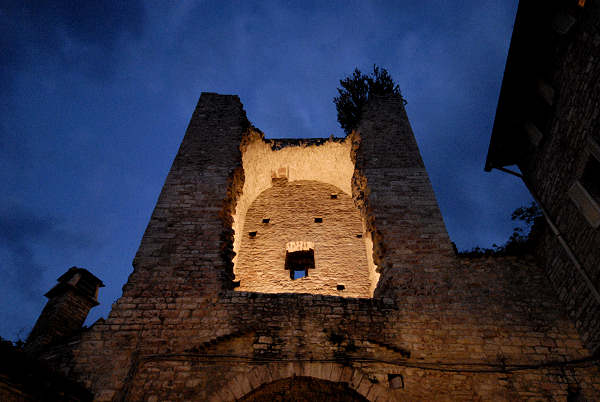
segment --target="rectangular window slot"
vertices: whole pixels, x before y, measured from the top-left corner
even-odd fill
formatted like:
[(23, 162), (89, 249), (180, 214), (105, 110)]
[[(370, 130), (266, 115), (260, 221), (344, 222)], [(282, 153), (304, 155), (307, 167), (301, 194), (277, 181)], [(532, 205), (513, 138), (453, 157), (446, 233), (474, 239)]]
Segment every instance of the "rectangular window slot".
[(310, 249), (308, 250), (302, 250), (289, 252), (289, 251), (286, 252), (285, 269), (290, 271), (290, 279), (294, 280), (308, 276), (308, 270), (315, 268), (314, 249)]
[(249, 232), (249, 237), (251, 238), (255, 238), (257, 234), (257, 232), (255, 231), (253, 232)]
[(595, 155), (590, 155), (585, 166), (584, 171), (581, 177), (580, 182), (590, 195), (600, 205), (600, 162), (593, 156)]
[(538, 94), (547, 104), (551, 106), (553, 104), (554, 96), (554, 89), (545, 81), (541, 79), (540, 78), (537, 82), (537, 90)]
[(400, 389), (404, 388), (404, 383), (403, 378), (401, 374), (388, 374), (388, 382), (391, 389)]
[(543, 139), (543, 134), (536, 126), (536, 125), (531, 122), (526, 122), (525, 126), (525, 130), (527, 134), (527, 137), (530, 143), (535, 147), (539, 146), (539, 145)]
[(269, 218), (264, 218), (263, 220), (262, 218), (262, 223), (267, 224), (271, 221), (270, 220)]
[(317, 223), (321, 223), (323, 222), (323, 218), (319, 217), (318, 217), (314, 219), (314, 222)]
[(345, 290), (345, 285), (339, 284), (338, 284), (336, 288), (337, 288), (338, 291), (342, 291)]
[(357, 234), (356, 237), (358, 238), (362, 238), (362, 234)]
[(331, 194), (331, 199), (337, 199), (338, 198), (337, 194)]
[(584, 186), (579, 181), (575, 181), (569, 190), (568, 194), (570, 198), (580, 211), (589, 224), (594, 228), (600, 227), (600, 206)]

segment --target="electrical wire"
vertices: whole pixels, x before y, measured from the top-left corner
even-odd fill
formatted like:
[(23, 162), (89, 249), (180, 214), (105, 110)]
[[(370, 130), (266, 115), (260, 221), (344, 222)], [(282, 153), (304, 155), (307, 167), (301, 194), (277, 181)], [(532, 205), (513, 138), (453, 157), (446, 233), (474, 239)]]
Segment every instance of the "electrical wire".
[(346, 364), (351, 362), (356, 363), (379, 363), (430, 371), (452, 372), (459, 373), (476, 373), (503, 374), (521, 371), (568, 367), (589, 367), (600, 364), (600, 360), (596, 357), (590, 357), (565, 361), (553, 361), (525, 364), (497, 364), (477, 362), (454, 362), (450, 363), (436, 362), (413, 362), (397, 360), (388, 360), (375, 358), (346, 356), (342, 358), (325, 359), (293, 358), (286, 359), (263, 357), (253, 357), (241, 355), (229, 354), (174, 353), (146, 355), (140, 358), (140, 363), (155, 361), (186, 361), (192, 359), (206, 362), (237, 363), (243, 361), (250, 364), (295, 363), (329, 363)]

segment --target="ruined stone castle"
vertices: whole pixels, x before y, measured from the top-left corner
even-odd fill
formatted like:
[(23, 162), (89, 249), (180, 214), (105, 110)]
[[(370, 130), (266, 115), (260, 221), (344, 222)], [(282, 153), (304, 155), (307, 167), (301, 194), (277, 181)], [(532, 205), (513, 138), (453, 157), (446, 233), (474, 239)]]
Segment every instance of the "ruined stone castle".
[[(543, 271), (532, 260), (512, 257), (472, 260), (456, 259), (400, 98), (372, 98), (357, 130), (343, 139), (269, 140), (249, 124), (238, 97), (203, 92), (134, 260), (134, 270), (108, 317), (64, 343), (45, 342), (40, 355), (91, 390), (96, 400), (215, 400), (423, 400), (506, 400), (544, 396), (560, 398), (573, 393), (593, 395), (598, 391), (597, 369), (585, 360), (590, 356), (548, 283)], [(81, 279), (64, 278), (50, 296), (81, 292)], [(88, 298), (92, 298), (100, 283), (87, 279)], [(70, 276), (83, 273), (74, 268)]]
[[(134, 270), (109, 316), (86, 329), (79, 330), (103, 283), (84, 269), (74, 267), (59, 279), (59, 284), (47, 294), (50, 300), (29, 339), (28, 352), (86, 387), (96, 401), (234, 401), (300, 400), (305, 401), (526, 400), (598, 400), (600, 387), (597, 355), (598, 315), (583, 322), (568, 318), (578, 306), (582, 317), (595, 311), (593, 291), (585, 305), (564, 305), (574, 290), (556, 282), (560, 263), (565, 272), (571, 269), (568, 262), (520, 257), (458, 258), (454, 252), (400, 97), (372, 97), (356, 130), (344, 138), (302, 139), (268, 139), (249, 123), (238, 96), (202, 93), (133, 262)], [(578, 46), (599, 49), (586, 16), (571, 30), (574, 55), (585, 56)], [(501, 134), (494, 134), (488, 162), (494, 159)], [(543, 246), (545, 259), (553, 252), (550, 234)], [(20, 400), (0, 386), (0, 396)], [(65, 392), (65, 399), (82, 400)], [(504, 168), (500, 161), (487, 167)]]

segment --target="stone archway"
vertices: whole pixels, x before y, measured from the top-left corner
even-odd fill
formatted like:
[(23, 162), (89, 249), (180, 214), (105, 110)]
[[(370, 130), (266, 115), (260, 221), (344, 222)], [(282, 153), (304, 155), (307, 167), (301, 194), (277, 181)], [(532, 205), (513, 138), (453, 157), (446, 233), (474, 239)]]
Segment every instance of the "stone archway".
[(241, 398), (239, 401), (248, 402), (281, 402), (285, 401), (308, 402), (322, 401), (335, 402), (364, 402), (368, 401), (367, 399), (349, 387), (347, 383), (337, 382), (337, 383), (312, 377), (299, 377), (295, 376), (279, 380), (263, 385)]
[[(335, 363), (294, 362), (295, 363), (274, 363), (256, 367), (248, 372), (239, 374), (231, 379), (226, 386), (209, 398), (211, 402), (235, 401), (247, 397), (260, 397), (264, 395), (276, 395), (285, 387), (294, 386), (292, 379), (300, 387), (290, 392), (298, 392), (313, 381), (324, 392), (343, 392), (346, 397), (355, 397), (354, 401), (395, 400), (389, 389), (370, 380), (367, 374), (357, 368), (350, 367)], [(257, 401), (262, 399), (253, 399)]]

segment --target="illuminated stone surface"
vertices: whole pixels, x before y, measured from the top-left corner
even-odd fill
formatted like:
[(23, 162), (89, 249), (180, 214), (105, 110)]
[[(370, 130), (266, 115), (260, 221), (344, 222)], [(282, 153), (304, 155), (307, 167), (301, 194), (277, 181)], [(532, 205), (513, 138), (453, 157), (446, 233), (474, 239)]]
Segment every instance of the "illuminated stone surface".
[[(135, 257), (134, 270), (108, 318), (44, 355), (49, 363), (88, 385), (98, 400), (168, 400), (225, 401), (259, 394), (259, 389), (276, 392), (296, 376), (338, 383), (334, 388), (371, 400), (513, 400), (566, 399), (569, 387), (578, 386), (587, 397), (600, 394), (599, 376), (596, 367), (554, 367), (545, 363), (590, 357), (540, 269), (531, 259), (511, 258), (456, 259), (400, 98), (376, 98), (368, 105), (357, 132), (342, 140), (266, 140), (249, 124), (238, 97), (204, 93), (200, 99)], [(315, 266), (306, 279), (291, 280), (285, 269), (285, 251), (310, 248), (314, 244)], [(336, 274), (346, 277), (344, 297), (338, 297)], [(344, 253), (324, 253), (321, 247), (342, 248)], [(278, 220), (288, 220), (292, 233), (286, 234)], [(330, 276), (314, 281), (319, 270)], [(263, 280), (278, 271), (282, 277)], [(529, 365), (527, 370), (515, 369), (516, 365)]]
[[(247, 211), (243, 233), (253, 231), (257, 233), (255, 237), (242, 236), (242, 242), (235, 268), (236, 280), (240, 281), (241, 285), (238, 290), (273, 293), (281, 293), (285, 292), (323, 294), (358, 297), (370, 297), (371, 285), (364, 238), (357, 238), (357, 234), (363, 235), (363, 227), (360, 215), (350, 196), (333, 186), (314, 181), (294, 181), (274, 186), (262, 192), (255, 200)], [(314, 251), (315, 267), (309, 270), (308, 276), (297, 280), (290, 280), (290, 273), (284, 269), (286, 256), (286, 246), (291, 243), (310, 243)], [(345, 291), (341, 292), (336, 289), (338, 284), (345, 284)], [(266, 216), (270, 219), (268, 225), (261, 222)], [(315, 223), (315, 217), (322, 217), (322, 223)], [(337, 199), (331, 199), (330, 194), (338, 194)], [(295, 247), (301, 249), (302, 245)]]

